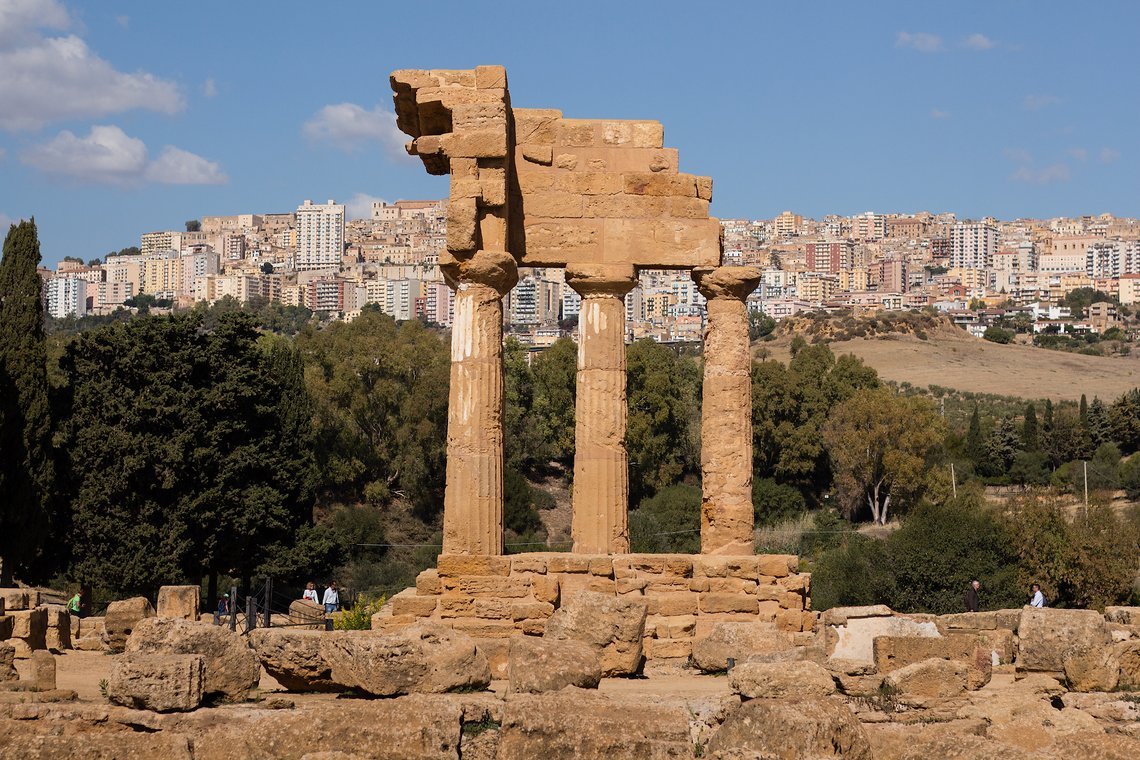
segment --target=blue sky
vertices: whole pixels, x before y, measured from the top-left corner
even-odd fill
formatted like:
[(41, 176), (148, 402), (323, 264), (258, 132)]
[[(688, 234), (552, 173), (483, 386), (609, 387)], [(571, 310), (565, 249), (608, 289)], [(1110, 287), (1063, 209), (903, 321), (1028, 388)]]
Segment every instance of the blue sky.
[(203, 215), (291, 210), (302, 200), (444, 197), (447, 184), (404, 155), (392, 123), (388, 73), (395, 68), (468, 68), (485, 62), (506, 64), (515, 106), (556, 107), (572, 117), (657, 118), (665, 124), (666, 144), (680, 148), (682, 170), (714, 177), (714, 215), (768, 218), (787, 208), (816, 218), (828, 213), (952, 211), (962, 216), (1039, 217), (1107, 212), (1140, 217), (1140, 66), (1134, 54), (1140, 4), (1036, 2), (727, 3), (297, 2), (0, 0), (0, 224), (35, 214), (47, 263), (74, 254), (88, 259), (136, 243), (141, 232), (174, 228)]

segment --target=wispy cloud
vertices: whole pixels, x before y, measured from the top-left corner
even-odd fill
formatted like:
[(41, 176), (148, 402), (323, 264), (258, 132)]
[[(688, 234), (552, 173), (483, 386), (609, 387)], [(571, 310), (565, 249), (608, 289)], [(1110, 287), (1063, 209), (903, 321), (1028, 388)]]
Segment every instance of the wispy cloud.
[(351, 153), (372, 144), (378, 144), (388, 153), (395, 156), (407, 157), (403, 146), (407, 139), (397, 127), (394, 113), (379, 105), (370, 110), (354, 103), (339, 103), (325, 106), (303, 125), (303, 133), (313, 141), (326, 142), (346, 152)]
[(166, 146), (156, 159), (150, 161), (145, 143), (140, 139), (132, 137), (115, 125), (95, 125), (86, 136), (78, 136), (67, 130), (61, 131), (55, 138), (25, 150), (20, 157), (23, 163), (46, 173), (96, 184), (131, 185), (149, 182), (164, 184), (224, 184), (228, 179), (217, 163), (172, 146)]
[(130, 21), (130, 17), (127, 15), (119, 15), (115, 17), (116, 23), (120, 26), (125, 29), (129, 27)]
[(386, 202), (385, 199), (358, 192), (345, 202), (347, 214), (351, 219), (365, 219), (371, 216), (372, 202)]
[(962, 44), (966, 47), (975, 50), (989, 50), (996, 47), (997, 43), (993, 40), (985, 35), (980, 33), (974, 33), (965, 39)]
[(1102, 164), (1111, 164), (1117, 161), (1121, 155), (1120, 151), (1114, 148), (1108, 147), (1103, 147), (1099, 154), (1099, 159)]
[(943, 42), (941, 37), (935, 34), (923, 32), (915, 32), (899, 31), (896, 36), (895, 46), (902, 48), (911, 48), (924, 53), (933, 53), (943, 50)]
[(1075, 147), (1068, 150), (1068, 155), (1082, 163), (1087, 161), (1088, 157), (1088, 150), (1082, 147)]
[(1035, 111), (1057, 104), (1061, 102), (1059, 97), (1052, 95), (1028, 95), (1023, 98), (1023, 105), (1026, 110)]
[(950, 118), (951, 114), (949, 111), (942, 110), (937, 108), (933, 108), (930, 113), (931, 118), (937, 120), (941, 120)]
[(210, 98), (215, 97), (218, 93), (217, 87), (214, 79), (212, 78), (207, 78), (203, 85), (202, 90), (205, 97)]
[(1009, 178), (1013, 181), (1037, 185), (1042, 185), (1070, 181), (1071, 173), (1067, 164), (1058, 162), (1044, 167), (1038, 168), (1031, 153), (1023, 148), (1007, 148), (1003, 152), (1007, 159), (1017, 165)]

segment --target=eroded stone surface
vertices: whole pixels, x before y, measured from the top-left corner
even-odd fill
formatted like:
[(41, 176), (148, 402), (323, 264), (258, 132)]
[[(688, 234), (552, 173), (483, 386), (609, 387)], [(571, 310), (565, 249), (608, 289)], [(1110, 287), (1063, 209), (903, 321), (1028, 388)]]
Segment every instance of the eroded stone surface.
[(544, 637), (556, 640), (565, 639), (583, 642), (595, 648), (600, 654), (602, 676), (626, 675), (636, 673), (641, 665), (642, 645), (647, 609), (645, 603), (638, 600), (585, 591), (577, 594), (547, 621)]
[(1075, 610), (1025, 607), (1022, 611), (1018, 626), (1019, 650), (1016, 665), (1023, 670), (1036, 671), (1060, 672), (1064, 669), (1063, 656), (1066, 649), (1104, 647), (1110, 642), (1104, 617), (1094, 610)]
[(746, 622), (737, 623), (727, 622), (715, 624), (710, 633), (693, 644), (692, 654), (693, 666), (704, 672), (721, 672), (728, 669), (728, 659), (732, 658), (739, 664), (754, 655), (790, 650), (792, 646), (791, 636), (781, 631), (772, 623)]
[(112, 703), (122, 706), (159, 712), (195, 710), (202, 702), (205, 665), (202, 655), (127, 653), (115, 657), (107, 687), (107, 696)]
[(242, 701), (258, 683), (260, 668), (258, 658), (243, 636), (225, 626), (217, 626), (175, 618), (151, 617), (138, 623), (126, 644), (125, 651), (156, 654), (197, 654), (203, 657), (205, 664), (203, 695), (228, 701)]
[(123, 652), (127, 641), (137, 625), (143, 620), (155, 616), (155, 610), (149, 601), (144, 597), (135, 597), (128, 599), (111, 602), (108, 606), (104, 617), (106, 649), (112, 652)]
[(598, 651), (587, 643), (571, 640), (542, 639), (526, 636), (512, 638), (509, 648), (508, 676), (511, 693), (529, 692), (534, 693), (557, 691), (568, 686), (590, 689), (597, 689), (601, 676), (601, 669)]
[(710, 740), (704, 754), (711, 758), (816, 758), (839, 757), (855, 760), (871, 760), (872, 754), (866, 734), (853, 712), (838, 698), (792, 700), (780, 699), (756, 699), (746, 702), (731, 713)]

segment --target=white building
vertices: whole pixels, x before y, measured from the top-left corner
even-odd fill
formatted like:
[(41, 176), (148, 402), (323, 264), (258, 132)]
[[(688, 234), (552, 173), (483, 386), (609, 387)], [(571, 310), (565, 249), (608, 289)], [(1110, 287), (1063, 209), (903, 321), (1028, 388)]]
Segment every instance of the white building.
[(47, 281), (47, 311), (53, 318), (63, 318), (71, 316), (82, 317), (87, 314), (86, 302), (87, 298), (87, 282), (77, 277), (57, 277)]
[(957, 223), (951, 229), (951, 252), (950, 267), (966, 269), (988, 269), (992, 267), (994, 257), (998, 248), (998, 231), (995, 225), (984, 223)]
[(296, 269), (301, 270), (334, 269), (339, 268), (344, 250), (345, 228), (345, 206), (330, 199), (326, 204), (313, 204), (311, 200), (306, 200), (296, 210), (297, 228)]

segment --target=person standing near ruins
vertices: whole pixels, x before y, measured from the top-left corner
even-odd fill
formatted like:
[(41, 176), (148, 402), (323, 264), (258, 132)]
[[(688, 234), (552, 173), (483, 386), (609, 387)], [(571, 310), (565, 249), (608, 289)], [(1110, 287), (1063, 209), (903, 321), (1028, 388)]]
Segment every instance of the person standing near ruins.
[(324, 593), (323, 602), (326, 614), (330, 614), (338, 610), (339, 604), (339, 596), (337, 583), (334, 579)]
[(1041, 608), (1045, 607), (1045, 599), (1039, 585), (1035, 583), (1031, 587), (1032, 595), (1029, 603), (1030, 607)]
[(309, 581), (303, 593), (302, 598), (316, 604), (320, 603), (314, 582)]
[(967, 612), (978, 612), (980, 607), (980, 597), (979, 593), (980, 587), (980, 582), (974, 579), (971, 583), (964, 596), (964, 602)]

